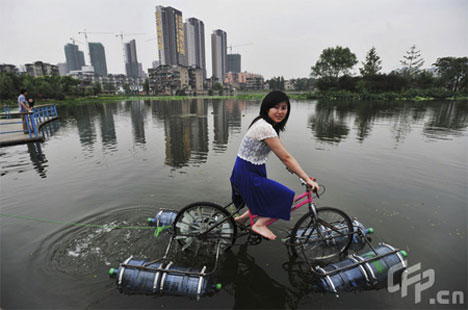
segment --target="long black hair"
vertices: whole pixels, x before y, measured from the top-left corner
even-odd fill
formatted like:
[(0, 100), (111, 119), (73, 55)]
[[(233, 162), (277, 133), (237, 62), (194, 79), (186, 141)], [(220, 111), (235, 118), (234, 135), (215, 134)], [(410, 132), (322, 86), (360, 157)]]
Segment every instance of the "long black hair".
[[(262, 101), (259, 114), (252, 122), (249, 127), (250, 128), (254, 123), (260, 119), (264, 119), (266, 121), (271, 124), (279, 136), (280, 131), (285, 131), (285, 126), (289, 117), (290, 111), (290, 103), (289, 98), (284, 92), (280, 91), (272, 91), (265, 96)], [(268, 113), (269, 109), (283, 102), (287, 103), (287, 113), (285, 117), (281, 122), (276, 124), (268, 117)]]

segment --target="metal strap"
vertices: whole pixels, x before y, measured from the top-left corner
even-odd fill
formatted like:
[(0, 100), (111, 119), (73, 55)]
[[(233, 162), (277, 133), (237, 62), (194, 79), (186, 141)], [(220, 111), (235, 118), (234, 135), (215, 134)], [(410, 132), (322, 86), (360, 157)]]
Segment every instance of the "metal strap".
[(369, 271), (370, 274), (374, 281), (374, 283), (377, 279), (371, 267), (368, 262), (369, 261), (367, 261), (363, 258), (359, 256), (356, 255), (357, 257), (363, 261), (365, 261), (365, 263), (364, 263)]
[(398, 252), (395, 253), (399, 259), (402, 264), (403, 267), (406, 268), (407, 268), (407, 266), (406, 262), (402, 256), (401, 254), (397, 249), (390, 245), (385, 243), (380, 243), (385, 246), (386, 246), (392, 250), (393, 251), (398, 251)]
[[(366, 282), (369, 283), (369, 279), (367, 273), (361, 264), (359, 264), (359, 267), (363, 273), (366, 279)], [(360, 257), (353, 254), (354, 255), (348, 257), (355, 262), (359, 262), (360, 261)]]
[[(332, 281), (330, 276), (327, 275), (326, 278), (333, 290), (335, 294), (339, 294), (338, 293), (335, 286), (334, 285), (333, 281)], [(324, 274), (326, 274), (326, 271), (322, 268), (320, 266), (316, 266), (316, 268), (322, 272)]]
[(158, 214), (156, 216), (158, 219), (156, 223), (156, 227), (159, 227), (160, 219), (161, 219), (161, 215), (163, 211), (164, 210), (160, 210)]
[(206, 266), (203, 266), (202, 271), (201, 269), (200, 275), (197, 291), (197, 296), (200, 296), (201, 292), (202, 282), (203, 284), (204, 273), (206, 269)]
[(167, 271), (169, 271), (169, 269), (172, 265), (173, 263), (172, 261), (166, 266), (165, 270), (166, 272), (164, 272), (161, 280), (160, 289), (161, 293), (163, 290), (164, 283), (165, 281), (167, 276)]
[[(123, 277), (124, 271), (125, 271), (125, 267), (121, 266), (121, 269), (118, 280), (118, 285), (121, 285)], [(128, 263), (133, 257), (134, 256), (130, 256), (126, 261), (124, 261), (123, 265), (129, 264)]]
[[(160, 271), (159, 271), (155, 274), (155, 278), (153, 284), (153, 292), (155, 293), (157, 289), (157, 283), (159, 279), (160, 275)], [(158, 269), (163, 267), (163, 265), (162, 263)]]

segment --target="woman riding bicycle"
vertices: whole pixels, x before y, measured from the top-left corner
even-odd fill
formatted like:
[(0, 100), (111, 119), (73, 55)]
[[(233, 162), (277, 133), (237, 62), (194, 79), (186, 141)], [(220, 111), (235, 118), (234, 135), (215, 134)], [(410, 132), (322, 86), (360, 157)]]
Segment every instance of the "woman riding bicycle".
[[(263, 98), (259, 115), (252, 122), (240, 145), (236, 160), (230, 180), (234, 190), (239, 193), (253, 215), (259, 215), (258, 219), (251, 229), (256, 233), (273, 240), (277, 237), (265, 224), (273, 218), (289, 220), (291, 208), (294, 201), (294, 191), (279, 183), (267, 178), (265, 165), (269, 152), (273, 151), (278, 158), (283, 162), (288, 169), (303, 179), (312, 190), (318, 190), (319, 186), (305, 173), (296, 160), (286, 149), (279, 138), (280, 131), (284, 131), (290, 112), (290, 106), (289, 97), (281, 91), (272, 91)], [(245, 225), (249, 217), (249, 210), (234, 219), (239, 225)]]

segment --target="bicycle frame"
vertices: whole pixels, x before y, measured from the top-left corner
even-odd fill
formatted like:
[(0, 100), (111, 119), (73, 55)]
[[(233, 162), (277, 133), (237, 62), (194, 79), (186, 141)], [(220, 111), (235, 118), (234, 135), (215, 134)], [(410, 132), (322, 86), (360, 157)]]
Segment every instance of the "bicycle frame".
[[(295, 211), (305, 205), (308, 204), (309, 208), (309, 210), (313, 212), (315, 218), (317, 214), (315, 204), (313, 200), (311, 192), (308, 189), (307, 191), (300, 195), (296, 197), (295, 197), (293, 205), (291, 209), (291, 213)], [(258, 217), (258, 215), (252, 215), (252, 214), (249, 209), (249, 215), (251, 226), (255, 225), (254, 224), (254, 219)], [(272, 219), (266, 223), (267, 227), (280, 219)]]

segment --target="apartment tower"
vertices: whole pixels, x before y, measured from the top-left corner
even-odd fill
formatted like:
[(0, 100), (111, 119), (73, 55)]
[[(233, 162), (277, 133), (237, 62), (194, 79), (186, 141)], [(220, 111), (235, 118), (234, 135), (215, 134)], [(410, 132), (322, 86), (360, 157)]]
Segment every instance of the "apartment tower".
[(227, 67), (226, 72), (238, 73), (241, 72), (241, 55), (239, 54), (227, 54)]
[(224, 80), (224, 76), (226, 72), (227, 36), (226, 32), (222, 30), (218, 29), (213, 31), (211, 35), (212, 60), (212, 70), (213, 82), (218, 82), (222, 84)]
[(171, 7), (156, 6), (156, 22), (158, 45), (159, 60), (161, 65), (186, 65), (184, 42), (184, 29), (182, 17), (182, 12)]
[(139, 77), (139, 65), (137, 59), (136, 45), (136, 41), (134, 39), (129, 42), (125, 43), (126, 57), (126, 64), (125, 62), (127, 78), (128, 77)]
[(203, 70), (203, 78), (206, 79), (206, 72), (205, 49), (204, 22), (195, 18), (188, 18), (184, 24), (184, 40), (186, 56), (186, 65), (191, 66), (195, 66)]
[(94, 43), (90, 42), (89, 44), (89, 48), (91, 64), (94, 68), (95, 73), (99, 75), (103, 76), (107, 75), (107, 69), (105, 53), (104, 46), (100, 43)]
[(84, 54), (81, 50), (80, 52), (78, 46), (74, 44), (68, 43), (64, 48), (68, 72), (77, 70), (81, 70), (82, 67), (85, 66)]

